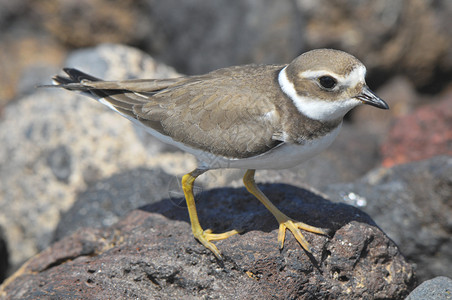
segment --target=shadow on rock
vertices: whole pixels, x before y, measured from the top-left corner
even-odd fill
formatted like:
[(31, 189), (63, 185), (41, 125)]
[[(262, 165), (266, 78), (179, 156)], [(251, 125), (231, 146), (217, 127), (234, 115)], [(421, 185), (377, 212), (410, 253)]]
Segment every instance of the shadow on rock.
[[(204, 229), (211, 229), (215, 232), (221, 232), (236, 229), (246, 232), (255, 231), (271, 232), (278, 228), (276, 220), (268, 210), (252, 195), (244, 188), (228, 188), (211, 189), (201, 192), (195, 198), (199, 219)], [(291, 218), (315, 226), (330, 230), (332, 234), (345, 225), (354, 221), (367, 224), (371, 226), (376, 226), (375, 222), (365, 213), (354, 207), (346, 204), (331, 202), (312, 192), (293, 186), (285, 184), (265, 184), (259, 185), (262, 190), (275, 205)], [(170, 219), (190, 223), (184, 198), (167, 198), (158, 202), (140, 207), (141, 210), (153, 213), (159, 213)]]
[[(197, 242), (192, 236), (187, 209), (182, 205), (183, 199), (171, 197), (154, 198), (154, 202), (133, 210), (120, 218), (115, 224), (101, 228), (83, 227), (63, 237), (46, 250), (34, 257), (5, 282), (0, 289), (0, 297), (31, 299), (48, 296), (59, 297), (70, 295), (76, 298), (182, 298), (255, 299), (259, 298), (292, 299), (344, 298), (351, 299), (376, 298), (403, 299), (414, 287), (415, 281), (413, 271), (396, 246), (375, 224), (367, 214), (349, 205), (330, 202), (309, 191), (285, 184), (263, 184), (261, 189), (281, 210), (293, 218), (311, 225), (330, 229), (333, 233), (330, 237), (306, 232), (302, 232), (312, 247), (312, 256), (307, 254), (288, 231), (282, 251), (277, 242), (278, 227), (276, 221), (263, 205), (243, 188), (223, 188), (204, 191), (197, 195), (198, 212), (202, 226), (220, 232), (232, 229), (242, 229), (243, 233), (224, 240), (214, 242), (224, 256), (223, 264), (219, 264), (212, 253)], [(120, 185), (110, 185), (110, 191), (122, 190), (119, 194), (100, 192), (98, 201), (104, 197), (115, 198), (115, 201), (127, 202), (132, 195), (150, 196), (152, 189), (145, 185), (131, 185), (126, 183), (152, 174), (145, 170), (139, 169), (134, 172), (126, 172), (111, 179)], [(95, 185), (89, 192), (95, 194)], [(163, 186), (156, 181), (156, 188)]]

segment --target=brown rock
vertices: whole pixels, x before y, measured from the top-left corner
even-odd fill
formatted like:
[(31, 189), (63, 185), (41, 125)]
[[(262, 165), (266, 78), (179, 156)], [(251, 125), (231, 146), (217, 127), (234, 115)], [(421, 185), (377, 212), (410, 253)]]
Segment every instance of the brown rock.
[(298, 0), (299, 5), (306, 19), (306, 30), (307, 44), (312, 48), (325, 47), (338, 47), (354, 54), (361, 58), (368, 68), (377, 70), (383, 74), (374, 74), (380, 80), (384, 80), (387, 75), (392, 75), (396, 72), (401, 72), (405, 74), (418, 86), (428, 84), (435, 75), (435, 66), (441, 65), (449, 69), (451, 65), (446, 58), (446, 54), (451, 44), (450, 26), (442, 26), (449, 23), (449, 18), (442, 14), (447, 4), (431, 5), (421, 0), (396, 0), (384, 3), (369, 0), (361, 1), (348, 1), (338, 0), (332, 1), (327, 5), (321, 1), (308, 1)]
[(111, 1), (97, 0), (90, 1), (51, 1), (48, 3), (34, 3), (33, 7), (40, 19), (46, 29), (58, 39), (65, 44), (74, 47), (80, 47), (93, 46), (103, 43), (129, 43), (136, 37), (138, 24), (137, 14), (140, 10), (139, 5), (133, 5), (134, 1), (128, 0), (115, 0)]
[(296, 299), (381, 298), (402, 299), (413, 289), (414, 281), (412, 268), (404, 259), (393, 242), (378, 228), (368, 216), (357, 209), (343, 204), (335, 204), (307, 191), (286, 185), (264, 185), (264, 192), (293, 217), (314, 225), (329, 228), (335, 232), (332, 238), (308, 233), (304, 233), (313, 248), (312, 256), (302, 250), (291, 234), (287, 234), (285, 246), (281, 252), (277, 245), (277, 225), (270, 213), (243, 189), (223, 189), (211, 190), (202, 194), (198, 203), (201, 221), (206, 228), (212, 228), (217, 232), (232, 228), (242, 228), (244, 233), (216, 243), (226, 259), (220, 264), (211, 253), (193, 239), (185, 209), (173, 205), (167, 200), (134, 211), (115, 225), (105, 229), (83, 229), (67, 237), (33, 258), (0, 287), (0, 297), (30, 299), (46, 297), (61, 298), (94, 298), (98, 299), (129, 298), (151, 299), (160, 298), (186, 298), (197, 299), (213, 297), (217, 299)]
[(383, 165), (389, 167), (393, 165), (416, 161), (439, 155), (452, 155), (452, 93), (449, 93), (441, 102), (428, 106), (423, 106), (410, 115), (400, 118), (393, 126), (386, 141), (382, 147)]
[(27, 72), (31, 74), (32, 72), (41, 73), (40, 76), (47, 74), (49, 77), (61, 64), (65, 55), (65, 50), (59, 45), (49, 38), (44, 36), (37, 36), (30, 34), (25, 34), (18, 36), (12, 34), (3, 37), (0, 46), (0, 107), (5, 105), (9, 101), (16, 97), (21, 93), (30, 92), (30, 88), (34, 88), (37, 84), (37, 80), (25, 87), (20, 87), (21, 80), (24, 78)]

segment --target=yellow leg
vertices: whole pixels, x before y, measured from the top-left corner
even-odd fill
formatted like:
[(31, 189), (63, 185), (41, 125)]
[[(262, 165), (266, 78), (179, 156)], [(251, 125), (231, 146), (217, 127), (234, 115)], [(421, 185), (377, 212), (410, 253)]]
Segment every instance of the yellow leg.
[(182, 177), (182, 185), (188, 209), (192, 230), (194, 237), (200, 242), (207, 248), (212, 251), (215, 256), (220, 260), (222, 259), (221, 253), (214, 244), (209, 241), (212, 241), (225, 239), (235, 234), (240, 233), (236, 230), (234, 230), (219, 234), (213, 234), (211, 230), (203, 230), (199, 222), (193, 192), (193, 187), (195, 179), (206, 171), (205, 170), (195, 169), (195, 170), (187, 174)]
[(254, 178), (255, 170), (250, 169), (244, 174), (243, 181), (248, 191), (252, 194), (274, 215), (277, 220), (279, 224), (278, 240), (281, 250), (284, 246), (285, 234), (285, 230), (287, 229), (291, 231), (294, 236), (303, 248), (307, 251), (311, 253), (311, 248), (309, 244), (301, 233), (300, 229), (315, 233), (327, 235), (327, 231), (323, 229), (311, 226), (304, 223), (295, 221), (284, 214), (274, 205), (271, 202), (265, 195), (256, 185)]

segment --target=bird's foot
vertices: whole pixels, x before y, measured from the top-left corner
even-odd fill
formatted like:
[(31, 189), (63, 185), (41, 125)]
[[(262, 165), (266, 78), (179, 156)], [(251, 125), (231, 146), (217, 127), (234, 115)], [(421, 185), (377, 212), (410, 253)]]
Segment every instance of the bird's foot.
[(291, 219), (287, 219), (284, 221), (280, 222), (279, 230), (278, 235), (278, 241), (280, 245), (280, 249), (282, 249), (284, 245), (285, 235), (286, 229), (292, 232), (292, 233), (296, 239), (300, 244), (307, 252), (312, 253), (311, 247), (299, 229), (306, 231), (324, 235), (328, 235), (329, 233), (327, 230), (309, 225), (304, 223), (295, 221)]
[(212, 233), (212, 230), (208, 229), (206, 230), (202, 230), (195, 232), (193, 232), (196, 239), (207, 248), (211, 251), (213, 252), (217, 259), (222, 260), (222, 256), (221, 253), (216, 246), (212, 243), (209, 241), (214, 241), (221, 240), (225, 239), (233, 235), (240, 233), (239, 231), (235, 230), (228, 231), (223, 233), (217, 234)]

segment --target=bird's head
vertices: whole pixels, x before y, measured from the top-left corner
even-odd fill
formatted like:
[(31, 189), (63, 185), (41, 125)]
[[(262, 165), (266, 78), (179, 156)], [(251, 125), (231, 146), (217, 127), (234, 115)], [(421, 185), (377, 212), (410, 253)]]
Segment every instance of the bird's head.
[(290, 97), (300, 112), (313, 119), (323, 121), (335, 120), (342, 117), (351, 109), (362, 104), (368, 104), (383, 109), (389, 109), (388, 105), (371, 91), (365, 82), (366, 68), (360, 61), (353, 56), (343, 51), (328, 49), (319, 49), (306, 52), (295, 59), (282, 70), (279, 75), (279, 82), (282, 89), (286, 95)]

